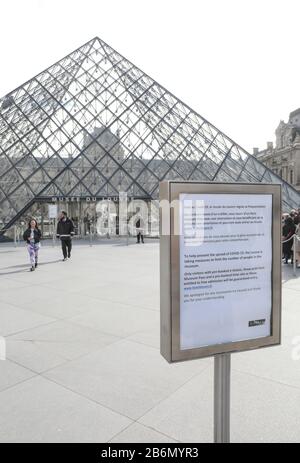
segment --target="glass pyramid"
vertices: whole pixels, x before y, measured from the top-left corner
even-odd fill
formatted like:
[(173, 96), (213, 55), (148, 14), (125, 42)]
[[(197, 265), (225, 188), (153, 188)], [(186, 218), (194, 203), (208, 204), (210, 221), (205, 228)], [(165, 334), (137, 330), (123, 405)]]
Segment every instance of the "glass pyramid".
[(158, 182), (165, 179), (230, 182), (254, 182), (281, 183), (283, 188), (283, 209), (289, 209), (300, 205), (300, 195), (292, 188), (206, 120), (101, 40), (96, 37), (13, 91), (0, 100), (0, 228), (12, 226), (39, 198), (50, 198), (54, 196), (75, 197), (105, 197), (118, 194), (123, 191), (136, 198), (158, 199)]

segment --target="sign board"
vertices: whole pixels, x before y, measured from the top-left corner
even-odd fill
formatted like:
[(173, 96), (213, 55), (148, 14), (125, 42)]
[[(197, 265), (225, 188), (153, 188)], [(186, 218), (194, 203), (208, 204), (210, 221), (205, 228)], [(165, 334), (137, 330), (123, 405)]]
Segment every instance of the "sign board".
[(48, 207), (48, 212), (49, 218), (57, 218), (58, 212), (57, 206), (56, 204), (52, 205), (54, 204), (49, 204)]
[(161, 274), (161, 353), (170, 362), (185, 360), (276, 345), (280, 344), (281, 334), (281, 185), (180, 182), (169, 181), (160, 183), (160, 224), (161, 246), (160, 260)]
[(119, 202), (123, 201), (127, 201), (128, 197), (127, 192), (121, 192), (120, 190), (119, 195)]

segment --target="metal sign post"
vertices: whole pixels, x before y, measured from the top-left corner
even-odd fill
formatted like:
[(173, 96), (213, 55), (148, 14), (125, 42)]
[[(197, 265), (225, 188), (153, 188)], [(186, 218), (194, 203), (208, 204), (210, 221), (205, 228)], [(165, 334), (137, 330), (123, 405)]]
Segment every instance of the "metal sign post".
[(130, 225), (126, 224), (126, 243), (127, 247), (129, 243), (129, 226)]
[(127, 221), (128, 209), (128, 205), (127, 203), (128, 199), (127, 192), (119, 192), (119, 234), (122, 236), (124, 233), (126, 236), (126, 244), (128, 247), (128, 226)]
[(230, 443), (230, 382), (231, 360), (231, 354), (221, 354), (214, 357), (214, 443)]
[(17, 234), (16, 225), (14, 225), (14, 245), (16, 248), (17, 244)]
[(56, 243), (56, 228), (57, 224), (56, 219), (57, 218), (53, 219), (53, 243), (52, 241), (53, 247), (54, 247)]

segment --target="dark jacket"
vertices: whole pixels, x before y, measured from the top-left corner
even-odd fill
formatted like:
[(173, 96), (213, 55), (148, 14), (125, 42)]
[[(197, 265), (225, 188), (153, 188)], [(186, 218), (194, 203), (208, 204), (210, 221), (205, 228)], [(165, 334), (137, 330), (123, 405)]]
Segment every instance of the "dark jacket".
[[(30, 244), (30, 240), (31, 228), (27, 228), (24, 233), (23, 235), (23, 239), (29, 244)], [(34, 241), (35, 243), (39, 243), (41, 238), (41, 231), (38, 229), (34, 229)]]
[(142, 219), (138, 219), (135, 225), (137, 230), (139, 231), (143, 231), (143, 221), (140, 220)]
[(284, 254), (288, 254), (290, 253), (293, 246), (293, 240), (291, 239), (288, 241), (286, 241), (294, 235), (296, 230), (296, 226), (294, 225), (292, 217), (288, 217), (285, 221), (285, 223), (282, 230), (282, 234), (285, 242), (283, 244), (283, 252)]
[(71, 236), (74, 235), (74, 225), (71, 219), (67, 218), (65, 219), (67, 220), (60, 219), (57, 225), (57, 233), (55, 234), (61, 238), (66, 238)]

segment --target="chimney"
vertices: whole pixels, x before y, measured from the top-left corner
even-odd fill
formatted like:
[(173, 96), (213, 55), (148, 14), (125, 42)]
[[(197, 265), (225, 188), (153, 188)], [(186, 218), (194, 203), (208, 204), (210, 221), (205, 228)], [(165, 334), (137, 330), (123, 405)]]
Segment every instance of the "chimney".
[(267, 150), (269, 151), (273, 151), (273, 142), (267, 142)]
[(253, 149), (253, 155), (256, 156), (259, 154), (259, 148), (255, 147)]

